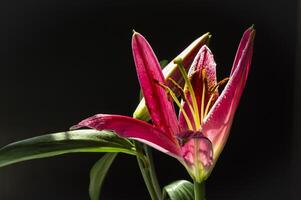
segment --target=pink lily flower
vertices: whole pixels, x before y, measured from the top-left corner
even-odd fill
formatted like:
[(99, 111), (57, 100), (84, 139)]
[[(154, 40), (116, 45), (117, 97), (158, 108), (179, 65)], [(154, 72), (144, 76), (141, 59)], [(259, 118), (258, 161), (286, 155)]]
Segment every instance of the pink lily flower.
[[(174, 62), (178, 67), (185, 81), (185, 87), (183, 88), (171, 79), (166, 81), (165, 80), (158, 61), (151, 47), (144, 37), (136, 32), (133, 34), (132, 43), (133, 54), (138, 77), (149, 113), (151, 118), (152, 124), (131, 117), (118, 115), (104, 114), (98, 114), (82, 121), (75, 127), (78, 128), (84, 126), (99, 130), (111, 130), (116, 132), (120, 136), (140, 141), (179, 160), (186, 168), (193, 179), (200, 182), (206, 179), (209, 175), (227, 140), (236, 109), (245, 86), (251, 62), (253, 49), (253, 42), (255, 35), (255, 30), (251, 27), (245, 31), (241, 40), (236, 54), (231, 72), (229, 77), (217, 83), (216, 78), (216, 65), (212, 54), (208, 47), (204, 45), (199, 51), (195, 58), (187, 75), (181, 59), (175, 59)], [(172, 83), (177, 87), (182, 97), (182, 101), (178, 100), (177, 96), (169, 86)], [(225, 83), (226, 84), (221, 94), (218, 93), (218, 88)], [(179, 118), (175, 111), (174, 102), (179, 108)]]

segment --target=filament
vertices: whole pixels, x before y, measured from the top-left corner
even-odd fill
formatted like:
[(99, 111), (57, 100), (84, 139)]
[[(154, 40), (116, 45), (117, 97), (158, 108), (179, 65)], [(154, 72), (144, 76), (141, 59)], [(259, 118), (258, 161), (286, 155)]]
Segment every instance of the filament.
[(202, 82), (202, 92), (201, 107), (201, 121), (203, 121), (205, 115), (204, 110), (205, 99), (206, 83), (206, 71), (204, 67), (201, 72), (203, 81)]
[(193, 108), (190, 102), (187, 98), (187, 96), (186, 96), (184, 91), (182, 87), (174, 80), (172, 78), (168, 78), (168, 80), (169, 80), (177, 87), (181, 94), (182, 99), (186, 102), (190, 110), (191, 114), (195, 113), (194, 112)]
[(220, 86), (226, 83), (229, 79), (229, 77), (228, 77), (226, 78), (225, 78), (217, 83), (217, 84), (212, 87), (209, 91), (211, 94), (207, 104), (206, 107), (204, 116), (206, 116), (208, 114), (209, 108), (213, 99), (214, 95), (214, 93), (219, 87)]
[(177, 105), (181, 111), (187, 124), (189, 129), (192, 130), (193, 130), (193, 128), (188, 116), (185, 110), (179, 101), (175, 94), (170, 88), (159, 82), (158, 84), (167, 91), (167, 93), (171, 95), (172, 98)]
[(191, 98), (192, 102), (193, 110), (194, 110), (193, 114), (195, 122), (195, 128), (198, 129), (200, 128), (200, 121), (198, 107), (194, 91), (190, 81), (186, 72), (183, 65), (183, 60), (179, 57), (177, 57), (174, 61), (175, 65), (176, 63), (184, 79), (190, 93)]

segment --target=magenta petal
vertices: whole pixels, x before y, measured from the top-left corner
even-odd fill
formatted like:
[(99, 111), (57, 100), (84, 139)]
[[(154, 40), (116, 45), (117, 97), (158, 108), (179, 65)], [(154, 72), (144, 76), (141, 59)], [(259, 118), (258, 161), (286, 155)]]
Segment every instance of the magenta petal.
[(231, 76), (234, 72), (236, 68), (238, 65), (238, 63), (240, 60), (244, 50), (245, 49), (248, 42), (251, 34), (253, 34), (254, 31), (253, 26), (249, 28), (244, 32), (244, 33), (242, 37), (237, 51), (236, 54), (232, 68), (230, 75)]
[[(191, 83), (194, 89), (195, 94), (198, 105), (199, 111), (201, 111), (201, 106), (203, 91), (203, 89), (205, 89), (204, 107), (206, 107), (207, 103), (208, 102), (211, 95), (211, 94), (208, 89), (213, 87), (217, 84), (216, 77), (216, 65), (213, 54), (212, 53), (209, 48), (205, 45), (200, 49), (200, 50), (196, 56), (191, 66), (188, 73), (191, 77)], [(183, 118), (182, 114), (180, 111), (179, 119), (180, 127), (187, 127), (186, 122)], [(202, 68), (203, 69), (205, 69), (206, 75), (206, 84), (205, 88), (203, 88)], [(185, 102), (183, 106), (188, 116), (192, 116), (190, 113), (189, 108)], [(214, 92), (214, 97), (212, 102), (217, 99), (218, 95), (218, 92)], [(188, 100), (190, 95), (188, 93)], [(193, 121), (192, 118), (191, 121)]]
[[(207, 33), (193, 41), (190, 45), (181, 52), (177, 57), (183, 59), (183, 64), (187, 72), (189, 68), (199, 50), (203, 45), (207, 43), (210, 37), (209, 33)], [(173, 90), (174, 91), (178, 90), (177, 89), (173, 83), (168, 79), (170, 78), (174, 80), (182, 87), (184, 83), (183, 77), (182, 77), (180, 72), (177, 67), (177, 63), (176, 65), (172, 60), (169, 64), (165, 66), (162, 72), (165, 78), (167, 86)], [(143, 120), (144, 121), (148, 121), (150, 118), (149, 114), (147, 111), (144, 98), (140, 102), (138, 106), (133, 114), (134, 118)]]
[(247, 42), (245, 42), (246, 39), (244, 34), (241, 42), (240, 47), (237, 51), (241, 51), (241, 55), (239, 52), (240, 57), (235, 59), (236, 61), (238, 58), (237, 66), (233, 66), (234, 70), (230, 77), (228, 82), (222, 93), (217, 100), (210, 111), (206, 118), (202, 127), (202, 131), (205, 136), (209, 138), (213, 145), (214, 151), (214, 158), (218, 157), (227, 139), (230, 129), (234, 115), (244, 88), (248, 73), (251, 62), (253, 50), (253, 41), (255, 36), (255, 32), (252, 28), (251, 32), (247, 31), (245, 34), (247, 34), (248, 38)]
[(179, 132), (177, 120), (172, 100), (167, 96), (166, 92), (158, 83), (166, 84), (158, 61), (151, 47), (143, 36), (136, 32), (135, 32), (132, 39), (132, 49), (138, 77), (145, 99), (147, 107), (154, 125), (159, 128), (169, 137), (170, 137), (175, 133)]
[[(212, 145), (209, 139), (205, 137), (200, 133), (195, 133), (191, 132), (192, 136), (185, 142), (181, 148), (182, 156), (187, 166), (192, 167), (197, 166), (200, 164), (207, 169), (213, 164), (213, 152)], [(201, 163), (196, 163), (199, 162)]]
[[(194, 60), (188, 73), (190, 75), (195, 74), (196, 80), (193, 80), (191, 81), (195, 81), (197, 80), (201, 82), (199, 83), (202, 83), (202, 75), (201, 70), (204, 69), (205, 69), (206, 73), (206, 77), (208, 86), (211, 87), (215, 86), (217, 84), (216, 77), (216, 65), (213, 54), (212, 53), (209, 48), (205, 45), (199, 50), (199, 51)], [(201, 91), (195, 91), (200, 93), (199, 96), (201, 96)]]
[(75, 128), (86, 127), (92, 128), (98, 130), (111, 130), (115, 132), (122, 137), (124, 137), (137, 140), (147, 144), (152, 147), (170, 155), (175, 156), (179, 154), (179, 151), (176, 144), (169, 138), (164, 135), (160, 130), (151, 125), (147, 123), (130, 117), (118, 115), (98, 114), (84, 120), (79, 123)]

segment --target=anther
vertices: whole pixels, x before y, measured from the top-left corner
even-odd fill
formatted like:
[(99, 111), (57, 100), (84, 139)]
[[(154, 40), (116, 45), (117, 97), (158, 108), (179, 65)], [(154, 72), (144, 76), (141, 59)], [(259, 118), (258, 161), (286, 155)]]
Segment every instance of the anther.
[(205, 110), (204, 116), (206, 116), (207, 115), (209, 111), (209, 107), (210, 107), (214, 97), (215, 97), (214, 93), (218, 87), (226, 83), (229, 79), (228, 77), (226, 78), (225, 78), (217, 83), (217, 84), (210, 88), (209, 91), (211, 94), (211, 95), (208, 102), (207, 103)]
[(202, 122), (204, 118), (206, 113), (205, 112), (205, 98), (206, 92), (205, 94), (207, 82), (206, 79), (207, 81), (206, 76), (206, 70), (204, 66), (201, 71), (203, 83), (202, 84), (202, 92), (201, 107), (201, 122)]
[(179, 97), (180, 95), (182, 99), (186, 99), (185, 96), (184, 90), (183, 89), (175, 80), (170, 77), (167, 79), (176, 87), (179, 94)]
[(207, 79), (206, 74), (206, 69), (204, 68), (202, 68), (201, 72), (202, 76), (202, 80), (205, 81)]
[(227, 78), (225, 78), (217, 83), (216, 85), (212, 86), (209, 90), (210, 93), (214, 93), (218, 87), (224, 85), (226, 83), (228, 83), (226, 82), (230, 79), (229, 78), (228, 76)]

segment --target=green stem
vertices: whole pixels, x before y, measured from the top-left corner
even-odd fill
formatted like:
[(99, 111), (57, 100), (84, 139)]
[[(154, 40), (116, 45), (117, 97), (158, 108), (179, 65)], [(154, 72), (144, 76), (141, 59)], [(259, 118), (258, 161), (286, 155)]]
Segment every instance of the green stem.
[(159, 199), (162, 199), (161, 186), (160, 188), (159, 182), (157, 178), (157, 177), (154, 164), (151, 148), (146, 145), (144, 145), (144, 148), (149, 161), (149, 170), (151, 178), (153, 185), (154, 188)]
[[(149, 193), (152, 200), (159, 200), (159, 199), (153, 186), (153, 185), (149, 169), (149, 163), (147, 157), (146, 158), (143, 152), (143, 148), (142, 145), (138, 142), (135, 141), (136, 150), (138, 155), (137, 156), (137, 161), (143, 177), (145, 183)], [(143, 157), (147, 159), (142, 159)]]
[(194, 190), (195, 200), (205, 200), (205, 183), (204, 181), (200, 183), (196, 181), (194, 181)]

